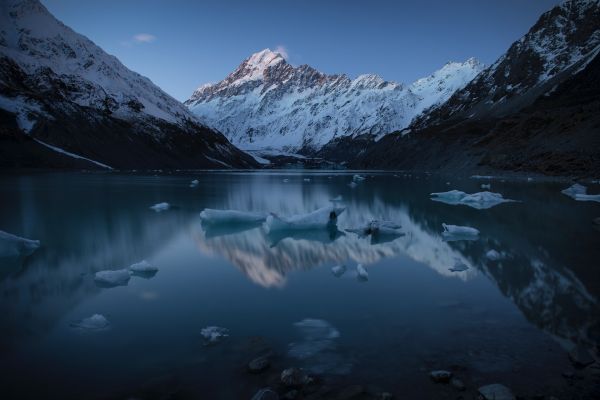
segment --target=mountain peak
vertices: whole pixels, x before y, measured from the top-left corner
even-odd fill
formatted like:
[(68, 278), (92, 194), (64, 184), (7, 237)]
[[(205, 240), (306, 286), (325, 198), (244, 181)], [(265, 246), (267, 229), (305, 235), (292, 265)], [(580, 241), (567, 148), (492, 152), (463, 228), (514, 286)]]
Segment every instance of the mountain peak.
[(270, 65), (283, 61), (284, 57), (278, 52), (274, 52), (267, 48), (263, 50), (253, 54), (244, 61), (245, 64), (260, 68), (265, 68)]

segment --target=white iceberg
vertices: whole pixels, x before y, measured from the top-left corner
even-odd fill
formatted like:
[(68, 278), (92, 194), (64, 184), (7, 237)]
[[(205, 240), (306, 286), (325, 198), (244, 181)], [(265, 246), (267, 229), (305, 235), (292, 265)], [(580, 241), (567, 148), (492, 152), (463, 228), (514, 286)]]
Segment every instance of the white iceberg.
[(304, 178), (303, 181), (305, 182), (309, 182), (312, 180), (309, 178)]
[(468, 270), (469, 268), (465, 263), (459, 260), (457, 260), (454, 265), (453, 267), (449, 268), (450, 271), (455, 272), (460, 272)]
[(355, 182), (353, 181), (351, 182), (347, 185), (351, 188), (355, 188), (359, 185)]
[(190, 188), (197, 187), (199, 184), (199, 180), (192, 180), (189, 186), (192, 187)]
[(483, 189), (491, 189), (491, 184), (482, 184), (479, 186)]
[(575, 200), (580, 201), (591, 201), (600, 202), (600, 194), (595, 195), (583, 194), (576, 194), (575, 196)]
[(163, 203), (157, 203), (149, 208), (155, 211), (158, 212), (164, 211), (170, 209), (170, 204), (166, 202), (161, 202)]
[(505, 254), (499, 252), (494, 249), (492, 249), (487, 252), (486, 253), (486, 258), (492, 261), (497, 261), (502, 259), (505, 258)]
[(346, 269), (347, 269), (345, 265), (338, 265), (331, 268), (331, 270), (332, 274), (337, 277), (341, 277), (346, 271)]
[(201, 329), (201, 334), (205, 340), (205, 344), (214, 344), (220, 342), (224, 338), (229, 336), (229, 330), (225, 328), (214, 326), (209, 326)]
[(353, 181), (359, 183), (357, 182), (361, 182), (365, 180), (366, 179), (365, 177), (358, 174), (355, 174), (353, 177)]
[(75, 328), (86, 331), (98, 331), (105, 330), (109, 327), (110, 323), (103, 315), (99, 314), (95, 314), (90, 317), (82, 319), (82, 320), (71, 324), (72, 327)]
[(363, 266), (362, 264), (358, 264), (356, 268), (357, 276), (358, 280), (363, 281), (367, 281), (369, 275), (367, 271)]
[(561, 191), (561, 193), (562, 193), (574, 199), (575, 199), (577, 195), (583, 195), (587, 194), (587, 187), (577, 183), (575, 183), (568, 188)]
[(155, 273), (158, 271), (158, 267), (155, 266), (150, 264), (150, 263), (145, 260), (142, 261), (131, 265), (129, 268), (130, 271), (136, 273)]
[(279, 230), (315, 229), (325, 228), (335, 226), (337, 223), (337, 218), (345, 209), (344, 207), (340, 207), (335, 205), (324, 207), (307, 214), (303, 214), (290, 217), (281, 217), (273, 213), (268, 216), (266, 220), (266, 225), (268, 232)]
[(14, 257), (27, 256), (31, 255), (34, 251), (40, 247), (40, 241), (23, 238), (0, 230), (0, 257)]
[(285, 183), (289, 182), (289, 180), (290, 179), (286, 178), (284, 179), (283, 180), (284, 184)]
[(443, 229), (442, 235), (446, 241), (465, 240), (477, 240), (480, 232), (476, 229), (471, 227), (463, 226), (451, 225), (443, 223), (442, 225), (444, 230)]
[(219, 210), (206, 208), (199, 214), (203, 223), (214, 224), (228, 224), (263, 223), (267, 218), (267, 213), (245, 211), (231, 210)]
[(468, 195), (467, 194), (467, 193), (457, 190), (449, 190), (451, 191), (442, 192), (438, 192), (430, 193), (430, 197), (435, 197), (431, 200), (439, 201), (458, 202)]
[(94, 276), (94, 280), (98, 285), (106, 287), (122, 286), (126, 286), (130, 279), (131, 275), (128, 269), (122, 269), (120, 270), (107, 270), (96, 272)]
[(433, 201), (437, 201), (452, 205), (464, 205), (479, 209), (487, 209), (506, 202), (513, 202), (516, 200), (506, 199), (500, 194), (486, 191), (469, 194), (456, 190), (452, 190), (447, 192), (441, 192), (431, 193), (430, 195)]

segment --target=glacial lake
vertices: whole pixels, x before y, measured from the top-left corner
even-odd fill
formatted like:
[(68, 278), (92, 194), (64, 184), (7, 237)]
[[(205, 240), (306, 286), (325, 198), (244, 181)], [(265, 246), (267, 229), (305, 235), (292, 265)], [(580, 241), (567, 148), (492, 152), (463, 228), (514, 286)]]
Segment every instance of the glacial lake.
[[(598, 387), (598, 376), (576, 368), (567, 355), (574, 345), (597, 352), (600, 336), (600, 232), (592, 221), (600, 215), (600, 203), (576, 201), (560, 192), (569, 182), (459, 178), (420, 174), (360, 172), (367, 179), (350, 188), (353, 172), (272, 171), (156, 174), (92, 173), (59, 173), (0, 176), (0, 230), (26, 238), (40, 240), (42, 246), (29, 257), (0, 260), (0, 378), (4, 399), (41, 398), (153, 398), (250, 399), (261, 388), (272, 387), (282, 395), (286, 393), (278, 381), (283, 368), (300, 367), (315, 379), (299, 398), (379, 398), (386, 391), (398, 399), (475, 398), (479, 386), (495, 383), (505, 384), (517, 395), (591, 396)], [(328, 205), (338, 195), (346, 209), (337, 220), (337, 229), (268, 232), (262, 224), (206, 226), (199, 214), (205, 208), (268, 212), (284, 216), (303, 214)], [(456, 189), (469, 193), (482, 191), (480, 185), (490, 183), (492, 191), (518, 201), (483, 209), (432, 201), (428, 194)], [(125, 286), (105, 287), (94, 282), (95, 271), (123, 269), (144, 259), (159, 269), (156, 275), (131, 277)], [(379, 240), (348, 231), (375, 219), (399, 223), (403, 234)], [(481, 231), (476, 240), (449, 241), (442, 234), (442, 223), (473, 227)], [(438, 369), (449, 370), (467, 386), (463, 393), (451, 384), (434, 383), (428, 373)], [(110, 323), (104, 329), (84, 330), (77, 322), (100, 313)], [(271, 366), (264, 372), (252, 374), (247, 371), (248, 361), (269, 353)], [(201, 331), (209, 326), (225, 327), (230, 335), (208, 344)], [(364, 265), (369, 279), (357, 279), (356, 264)], [(172, 206), (159, 213), (149, 207), (164, 201)], [(332, 273), (332, 266), (347, 266), (341, 277)], [(493, 248), (502, 257), (494, 261), (485, 255)], [(590, 193), (600, 193), (599, 185), (588, 185)], [(456, 264), (468, 268), (462, 271), (450, 271)]]

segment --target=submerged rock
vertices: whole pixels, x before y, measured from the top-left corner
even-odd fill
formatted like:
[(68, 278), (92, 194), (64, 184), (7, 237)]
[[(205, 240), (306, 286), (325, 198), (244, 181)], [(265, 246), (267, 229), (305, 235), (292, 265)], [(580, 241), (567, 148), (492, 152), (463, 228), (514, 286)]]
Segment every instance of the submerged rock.
[(594, 363), (595, 361), (590, 352), (587, 348), (579, 344), (574, 347), (569, 353), (569, 357), (571, 361), (575, 366), (580, 367), (585, 367)]
[(452, 377), (452, 373), (450, 371), (442, 370), (435, 370), (430, 372), (430, 376), (433, 381), (437, 383), (448, 383)]
[(270, 361), (268, 357), (264, 356), (260, 357), (259, 357), (252, 360), (248, 363), (248, 371), (252, 373), (259, 373), (263, 372), (269, 368), (270, 366)]
[(501, 384), (491, 384), (479, 388), (478, 391), (482, 400), (515, 400), (515, 397), (509, 388)]
[(0, 230), (0, 257), (8, 257), (29, 256), (40, 247), (40, 241), (23, 238)]
[(293, 367), (284, 370), (281, 374), (281, 377), (280, 377), (282, 384), (288, 387), (294, 387), (301, 386), (309, 382), (310, 379), (306, 373), (300, 368)]
[(265, 388), (261, 389), (253, 396), (251, 400), (279, 400), (279, 395), (274, 391), (270, 388)]
[(460, 391), (462, 391), (466, 390), (466, 387), (463, 381), (457, 378), (452, 378), (450, 382), (453, 387)]

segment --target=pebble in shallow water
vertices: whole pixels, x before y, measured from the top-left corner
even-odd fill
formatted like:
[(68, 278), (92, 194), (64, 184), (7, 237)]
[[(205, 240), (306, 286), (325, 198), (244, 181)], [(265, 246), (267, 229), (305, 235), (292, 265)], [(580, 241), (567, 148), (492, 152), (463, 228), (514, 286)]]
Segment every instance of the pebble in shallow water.
[(293, 367), (284, 370), (281, 374), (281, 381), (284, 385), (288, 387), (292, 387), (301, 386), (309, 382), (310, 378), (308, 376), (303, 370), (298, 368)]
[(437, 383), (448, 383), (452, 377), (452, 373), (450, 371), (442, 370), (436, 370), (430, 372), (430, 376), (433, 381)]
[(478, 390), (481, 398), (484, 400), (516, 400), (513, 394), (509, 388), (501, 384), (491, 384), (479, 388)]
[(269, 388), (265, 388), (261, 389), (253, 396), (251, 400), (279, 400), (279, 395), (274, 391)]
[(266, 370), (270, 367), (270, 362), (268, 358), (269, 357), (263, 356), (254, 359), (248, 363), (248, 371), (252, 373), (260, 373)]

